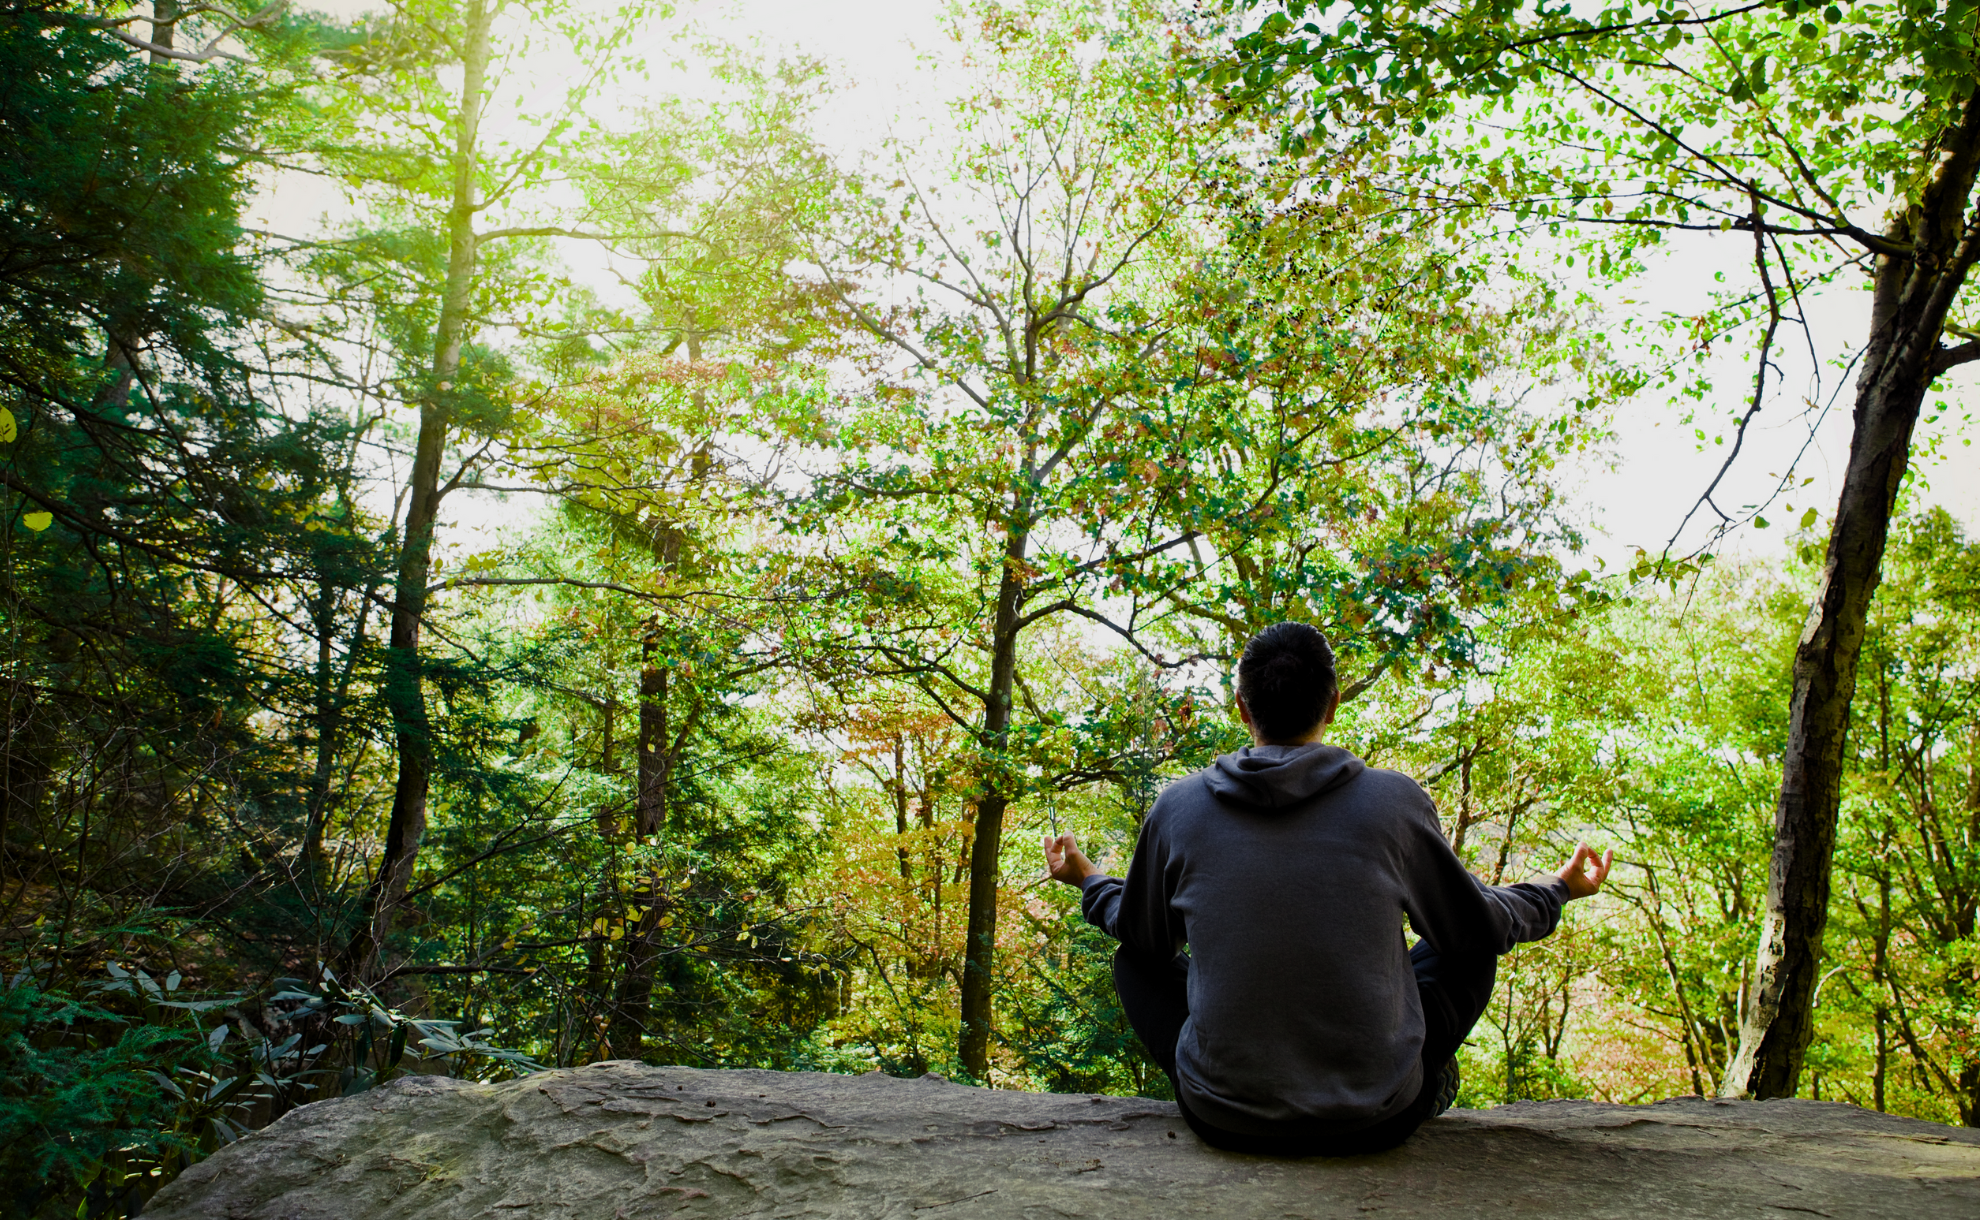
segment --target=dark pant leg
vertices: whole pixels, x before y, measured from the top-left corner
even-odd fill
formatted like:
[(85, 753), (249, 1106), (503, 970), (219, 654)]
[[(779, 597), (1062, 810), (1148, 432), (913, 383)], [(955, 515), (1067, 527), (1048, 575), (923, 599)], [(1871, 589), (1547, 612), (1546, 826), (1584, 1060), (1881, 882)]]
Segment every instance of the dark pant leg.
[(1131, 954), (1123, 947), (1117, 950), (1113, 960), (1113, 975), (1117, 993), (1128, 1021), (1150, 1055), (1173, 1080), (1177, 1046), (1181, 1029), (1188, 1017), (1187, 974), (1174, 963), (1155, 964)]
[[(1496, 979), (1497, 957), (1489, 953), (1445, 958), (1421, 940), (1409, 954), (1425, 1019), (1425, 1038), (1422, 1051), (1423, 1081), (1417, 1097), (1405, 1110), (1369, 1128), (1340, 1137), (1258, 1136), (1226, 1131), (1207, 1125), (1177, 1098), (1186, 1123), (1206, 1143), (1224, 1150), (1274, 1156), (1355, 1155), (1385, 1151), (1401, 1144), (1432, 1114), (1439, 1076), (1491, 1001)], [(1154, 967), (1121, 951), (1114, 958), (1115, 985), (1130, 1023), (1151, 1054), (1173, 1080), (1176, 1046), (1182, 1024), (1188, 1018), (1186, 975), (1172, 968)]]
[[(1113, 960), (1113, 975), (1118, 997), (1129, 1022), (1151, 1057), (1162, 1067), (1174, 1086), (1177, 1048), (1181, 1029), (1188, 1017), (1186, 961), (1178, 960), (1158, 965), (1131, 954), (1124, 947), (1117, 950)], [(1182, 1100), (1179, 1088), (1174, 1090), (1181, 1115), (1190, 1128), (1210, 1146), (1236, 1151), (1259, 1151), (1249, 1144), (1257, 1138), (1223, 1131), (1205, 1124)]]
[(1448, 957), (1441, 955), (1425, 941), (1420, 941), (1412, 948), (1410, 956), (1425, 1017), (1424, 1064), (1438, 1070), (1456, 1053), (1492, 1001), (1496, 980), (1497, 956), (1490, 953)]
[(1404, 1111), (1369, 1128), (1339, 1139), (1337, 1147), (1322, 1150), (1325, 1155), (1347, 1155), (1383, 1151), (1398, 1146), (1434, 1113), (1439, 1077), (1489, 1005), (1495, 988), (1497, 956), (1489, 953), (1445, 957), (1424, 941), (1417, 942), (1410, 954), (1425, 1020), (1425, 1036), (1421, 1057), (1423, 1082), (1417, 1098)]

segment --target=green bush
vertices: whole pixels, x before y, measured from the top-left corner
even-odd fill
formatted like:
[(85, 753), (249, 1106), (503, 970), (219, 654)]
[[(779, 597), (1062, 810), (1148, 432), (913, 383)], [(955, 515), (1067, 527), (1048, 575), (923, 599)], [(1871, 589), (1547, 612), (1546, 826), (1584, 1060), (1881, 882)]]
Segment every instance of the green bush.
[(0, 1214), (7, 1217), (120, 1215), (133, 1213), (154, 1186), (197, 1155), (178, 1123), (181, 1101), (166, 1084), (172, 1076), (209, 1067), (214, 1052), (192, 1029), (133, 1020), (95, 1004), (41, 991), (31, 981), (21, 980), (0, 993), (0, 1180), (6, 1183)]

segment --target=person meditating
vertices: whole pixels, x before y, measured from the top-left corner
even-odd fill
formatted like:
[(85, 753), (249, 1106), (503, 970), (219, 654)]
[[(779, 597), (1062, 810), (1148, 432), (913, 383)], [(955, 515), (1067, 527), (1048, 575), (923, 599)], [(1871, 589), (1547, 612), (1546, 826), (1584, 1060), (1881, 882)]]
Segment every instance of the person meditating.
[[(1595, 894), (1610, 869), (1612, 852), (1598, 856), (1582, 843), (1558, 873), (1511, 886), (1485, 886), (1467, 871), (1444, 837), (1432, 801), (1416, 780), (1374, 767), (1322, 739), (1340, 700), (1334, 658), (1325, 637), (1310, 625), (1288, 622), (1268, 627), (1248, 643), (1237, 666), (1237, 706), (1255, 744), (1165, 788), (1145, 820), (1125, 881), (1099, 872), (1069, 834), (1044, 839), (1051, 877), (1081, 887), (1084, 918), (1121, 942), (1112, 967), (1120, 1001), (1138, 1037), (1171, 1078), (1183, 1118), (1203, 1141), (1221, 1149), (1279, 1155), (1346, 1155), (1391, 1149), (1453, 1102), (1458, 1088), (1456, 1052), (1493, 995), (1498, 955), (1554, 931), (1564, 902)], [(1404, 915), (1420, 940), (1410, 949), (1401, 930)]]

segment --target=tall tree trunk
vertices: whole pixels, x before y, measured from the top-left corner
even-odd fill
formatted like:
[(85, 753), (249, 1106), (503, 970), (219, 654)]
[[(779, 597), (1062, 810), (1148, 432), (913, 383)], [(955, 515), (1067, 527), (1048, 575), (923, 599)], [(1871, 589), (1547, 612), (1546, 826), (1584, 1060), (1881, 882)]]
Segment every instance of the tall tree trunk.
[[(1969, 779), (1964, 811), (1966, 818), (1965, 835), (1968, 845), (1980, 841), (1980, 729), (1975, 729), (1969, 744)], [(1970, 1127), (1980, 1127), (1980, 1056), (1969, 1050), (1964, 1059), (1960, 1075), (1960, 1094), (1958, 1104), (1963, 1123)], [(1958, 912), (1958, 927), (1964, 939), (1970, 941), (1980, 920), (1980, 903), (1969, 886), (1964, 889), (1961, 906)], [(1961, 999), (1967, 999), (1980, 989), (1980, 961), (1968, 960), (1963, 967), (1964, 989)]]
[[(166, 49), (174, 48), (176, 22), (180, 14), (179, 0), (154, 0), (150, 40), (155, 46)], [(166, 66), (174, 62), (170, 57), (154, 50), (149, 57), (153, 66)]]
[(336, 603), (332, 584), (321, 578), (312, 605), (312, 624), (317, 640), (317, 654), (313, 678), (315, 755), (307, 799), (306, 820), (301, 864), (305, 872), (308, 900), (314, 905), (320, 896), (324, 830), (329, 803), (336, 748), (338, 711), (334, 697), (332, 636)]
[[(661, 654), (660, 622), (656, 614), (643, 625), (636, 755), (635, 833), (639, 843), (664, 832), (668, 814), (672, 765), (687, 732), (683, 730), (675, 740), (670, 729), (668, 704), (670, 669)], [(658, 868), (650, 868), (636, 896), (643, 910), (625, 940), (622, 972), (613, 1007), (610, 1041), (615, 1057), (640, 1058), (652, 1009), (652, 995), (659, 959), (659, 922), (666, 909)], [(655, 530), (654, 559), (664, 572), (676, 564), (685, 537), (682, 529), (664, 523)]]
[(990, 1039), (993, 1019), (993, 976), (1000, 850), (1004, 816), (1008, 803), (1006, 760), (1014, 687), (1017, 640), (1027, 534), (1014, 528), (1008, 538), (994, 620), (992, 665), (982, 740), (988, 755), (977, 800), (969, 869), (969, 902), (961, 1000), (962, 1028), (958, 1053), (966, 1070), (978, 1081), (988, 1080)]
[(1722, 1096), (1793, 1097), (1814, 1028), (1813, 1006), (1827, 918), (1847, 727), (1869, 606), (1878, 582), (1891, 516), (1908, 461), (1909, 443), (1925, 395), (1939, 371), (1972, 357), (1972, 350), (1947, 351), (1939, 345), (1948, 311), (1980, 251), (1980, 232), (1970, 232), (1966, 212), (1980, 158), (1980, 96), (1969, 98), (1959, 126), (1944, 133), (1945, 158), (1916, 208), (1894, 219), (1885, 236), (1901, 253), (1880, 254), (1875, 280), (1870, 334), (1856, 396), (1852, 442), (1822, 578), (1795, 655), (1789, 724), (1768, 889), (1751, 995), (1742, 1023), (1739, 1050), (1721, 1085)]
[[(668, 705), (671, 668), (662, 655), (661, 625), (657, 614), (645, 621), (642, 642), (636, 756), (635, 833), (640, 843), (665, 831), (673, 767), (698, 719), (699, 710), (690, 710), (678, 728), (670, 727)], [(660, 956), (660, 921), (668, 907), (658, 867), (651, 867), (641, 884), (638, 900), (643, 909), (637, 923), (626, 938), (621, 975), (613, 1006), (610, 1039), (614, 1056), (640, 1058), (652, 1012), (652, 997)], [(653, 526), (653, 554), (657, 569), (664, 575), (675, 571), (688, 538), (683, 526), (659, 518)], [(700, 360), (701, 336), (690, 312), (685, 325), (689, 359)], [(690, 477), (698, 483), (708, 475), (709, 461), (705, 447), (694, 455)], [(702, 391), (695, 390), (695, 403), (702, 404)]]
[(392, 715), (398, 766), (392, 808), (381, 858), (365, 901), (366, 917), (347, 956), (360, 975), (372, 973), (410, 881), (426, 825), (433, 752), (419, 649), (436, 521), (444, 491), (439, 476), (450, 420), (448, 400), (458, 376), (476, 260), (475, 212), (478, 129), (491, 46), (492, 11), (480, 0), (467, 6), (462, 85), (457, 113), (452, 195), (448, 221), (449, 259), (437, 328), (430, 386), (423, 400), (398, 563), (385, 680), (387, 702)]

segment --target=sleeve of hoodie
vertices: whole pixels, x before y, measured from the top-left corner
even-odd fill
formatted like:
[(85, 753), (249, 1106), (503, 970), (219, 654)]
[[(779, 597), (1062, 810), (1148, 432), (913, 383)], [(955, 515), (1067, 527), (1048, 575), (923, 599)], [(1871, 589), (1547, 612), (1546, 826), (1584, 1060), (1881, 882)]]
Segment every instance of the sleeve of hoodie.
[(1417, 798), (1407, 803), (1404, 855), (1405, 909), (1413, 928), (1441, 953), (1484, 951), (1504, 955), (1517, 944), (1544, 939), (1556, 929), (1567, 894), (1566, 884), (1555, 876), (1507, 886), (1487, 886), (1467, 870), (1445, 839), (1431, 799), (1412, 781), (1405, 781)]
[(1142, 827), (1126, 879), (1103, 875), (1088, 876), (1082, 887), (1082, 912), (1088, 923), (1121, 941), (1129, 950), (1155, 961), (1165, 961), (1174, 955), (1185, 937), (1182, 920), (1169, 904), (1176, 887), (1175, 869), (1162, 832), (1162, 802), (1159, 798)]

